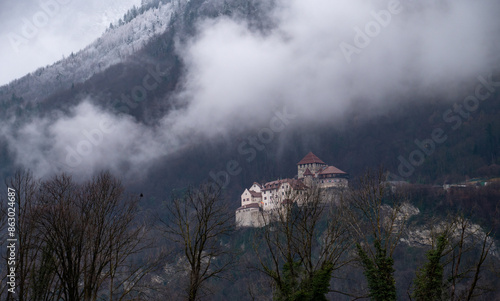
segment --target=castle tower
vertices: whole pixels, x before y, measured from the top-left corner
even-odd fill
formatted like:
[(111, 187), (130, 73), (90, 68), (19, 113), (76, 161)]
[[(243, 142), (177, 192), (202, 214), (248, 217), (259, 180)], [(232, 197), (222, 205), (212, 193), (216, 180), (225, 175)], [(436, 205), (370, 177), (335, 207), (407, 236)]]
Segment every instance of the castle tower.
[(309, 169), (310, 173), (315, 174), (316, 174), (322, 169), (327, 167), (327, 164), (311, 152), (309, 152), (302, 160), (297, 163), (298, 168), (298, 172), (297, 174), (299, 179), (303, 178), (305, 173), (306, 169)]
[(305, 172), (303, 174), (304, 180), (304, 184), (305, 184), (310, 187), (313, 185), (314, 178), (314, 174), (308, 169), (310, 168), (306, 168)]

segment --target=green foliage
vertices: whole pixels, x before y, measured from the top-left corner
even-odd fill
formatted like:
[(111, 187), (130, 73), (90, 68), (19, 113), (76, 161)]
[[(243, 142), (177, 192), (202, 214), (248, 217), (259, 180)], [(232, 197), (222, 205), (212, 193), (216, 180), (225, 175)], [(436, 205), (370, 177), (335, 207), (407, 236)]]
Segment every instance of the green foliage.
[(332, 262), (326, 262), (322, 264), (321, 268), (310, 275), (306, 274), (300, 262), (298, 261), (291, 263), (286, 263), (283, 267), (284, 280), (274, 299), (281, 301), (287, 300), (288, 301), (316, 301), (327, 300), (325, 296), (329, 291), (329, 288), (331, 276), (334, 266)]
[(359, 257), (360, 256), (364, 270), (364, 274), (367, 280), (371, 299), (379, 301), (387, 301), (396, 300), (396, 291), (393, 266), (394, 262), (392, 258), (387, 256), (387, 250), (381, 246), (381, 241), (377, 239), (374, 241), (375, 253), (375, 257), (371, 259), (362, 247), (358, 244), (356, 246)]
[(298, 260), (294, 262), (288, 262), (284, 264), (283, 269), (283, 280), (280, 287), (279, 287), (274, 299), (278, 301), (291, 300), (300, 300), (301, 291), (299, 288), (300, 281), (299, 277), (299, 273), (301, 269), (301, 264)]
[(304, 296), (306, 298), (301, 300), (327, 300), (325, 296), (329, 291), (329, 284), (334, 266), (332, 262), (325, 262), (320, 269), (313, 274), (309, 280), (309, 281), (304, 283)]
[(432, 301), (441, 300), (443, 284), (443, 265), (440, 261), (443, 255), (444, 250), (447, 245), (446, 234), (441, 234), (438, 238), (436, 247), (427, 252), (426, 256), (428, 261), (417, 273), (414, 283), (415, 289), (412, 296), (418, 301)]

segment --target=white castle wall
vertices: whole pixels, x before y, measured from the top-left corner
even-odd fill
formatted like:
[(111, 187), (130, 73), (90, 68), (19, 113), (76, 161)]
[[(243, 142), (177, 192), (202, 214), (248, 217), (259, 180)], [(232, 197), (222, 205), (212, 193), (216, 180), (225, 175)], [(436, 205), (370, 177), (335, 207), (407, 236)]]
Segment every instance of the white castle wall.
[(264, 221), (264, 217), (262, 213), (259, 209), (260, 208), (249, 208), (245, 209), (241, 209), (236, 211), (236, 226), (239, 227), (262, 227), (265, 225)]

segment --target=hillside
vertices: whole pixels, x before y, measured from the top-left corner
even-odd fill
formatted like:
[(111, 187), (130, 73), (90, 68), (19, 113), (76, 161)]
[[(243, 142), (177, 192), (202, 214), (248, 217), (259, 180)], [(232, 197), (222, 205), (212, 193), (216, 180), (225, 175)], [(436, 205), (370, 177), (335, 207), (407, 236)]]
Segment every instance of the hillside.
[[(8, 142), (24, 136), (20, 128), (28, 129), (34, 118), (55, 138), (61, 140), (63, 135), (53, 131), (58, 119), (74, 114), (75, 106), (87, 101), (98, 107), (94, 111), (114, 120), (109, 114), (128, 114), (134, 118), (115, 122), (143, 127), (140, 136), (130, 135), (125, 143), (126, 147), (146, 152), (133, 141), (141, 141), (141, 136), (158, 137), (158, 142), (153, 148), (154, 155), (146, 158), (144, 163), (156, 177), (160, 176), (171, 187), (205, 179), (211, 170), (223, 169), (228, 160), (235, 159), (244, 167), (242, 173), (232, 180), (240, 188), (256, 177), (269, 178), (288, 175), (294, 162), (303, 154), (312, 150), (355, 176), (368, 167), (383, 165), (396, 176), (415, 182), (441, 185), (445, 182), (457, 182), (481, 175), (480, 169), (499, 162), (500, 126), (498, 119), (498, 89), (488, 85), (488, 97), (471, 110), (459, 114), (455, 106), (463, 104), (466, 97), (472, 94), (483, 81), (471, 77), (462, 80), (461, 85), (451, 84), (446, 92), (416, 89), (386, 95), (388, 104), (378, 105), (380, 97), (373, 95), (370, 101), (350, 100), (341, 111), (332, 110), (331, 115), (322, 116), (318, 113), (297, 114), (301, 109), (293, 102), (289, 104), (272, 101), (275, 112), (291, 110), (294, 117), (284, 131), (275, 135), (265, 147), (257, 149), (255, 159), (237, 148), (249, 136), (257, 136), (273, 115), (265, 113), (252, 123), (234, 127), (226, 124), (228, 118), (216, 116), (220, 126), (195, 125), (180, 114), (189, 109), (187, 98), (188, 59), (181, 51), (186, 43), (202, 31), (198, 24), (214, 19), (243, 20), (251, 30), (266, 36), (279, 26), (269, 13), (276, 4), (272, 1), (197, 1), (184, 2), (148, 1), (140, 8), (133, 8), (99, 39), (78, 53), (0, 88), (0, 95), (4, 125), (4, 134)], [(7, 175), (15, 163), (38, 169), (40, 161), (56, 162), (67, 153), (64, 149), (48, 146), (55, 155), (36, 158), (16, 157), (15, 150), (25, 146), (7, 146), (3, 151), (3, 173)], [(442, 129), (445, 141), (429, 147), (423, 159), (415, 157), (419, 166), (408, 166), (411, 152), (419, 149), (414, 140), (427, 142), (435, 129)], [(95, 170), (103, 163), (102, 157), (89, 158), (88, 165)], [(59, 162), (54, 170), (63, 171), (65, 162)], [(111, 162), (106, 168), (117, 169), (118, 162)], [(397, 169), (401, 164), (405, 165), (402, 173)], [(31, 146), (40, 144), (32, 140)], [(225, 127), (233, 128), (229, 133)]]
[[(388, 172), (367, 193), (375, 191), (377, 204), (372, 206), (383, 229), (389, 216), (395, 226), (404, 225), (398, 238), (391, 237), (393, 228), (385, 232), (395, 248), (371, 253), (394, 265), (395, 295), (405, 300), (418, 273), (437, 246), (438, 232), (446, 233), (447, 253), (437, 259), (454, 263), (465, 242), (468, 252), (463, 261), (475, 263), (489, 245), (487, 267), (473, 266), (462, 280), (458, 267), (444, 266), (445, 290), (467, 292), (476, 275), (490, 287), (498, 287), (500, 220), (500, 43), (494, 39), (500, 32), (494, 1), (481, 8), (466, 1), (420, 2), (409, 1), (373, 2), (350, 0), (341, 5), (327, 1), (231, 0), (143, 0), (141, 7), (134, 7), (90, 45), (68, 57), (0, 87), (0, 177), (30, 191), (19, 195), (17, 207), (33, 215), (20, 223), (20, 229), (34, 241), (33, 251), (41, 266), (23, 271), (31, 277), (43, 277), (47, 271), (55, 280), (45, 286), (47, 296), (55, 296), (64, 290), (78, 292), (79, 285), (67, 289), (55, 271), (61, 263), (53, 258), (73, 248), (75, 234), (89, 254), (103, 246), (94, 235), (107, 235), (102, 271), (84, 281), (104, 280), (93, 287), (94, 299), (106, 299), (116, 285), (116, 296), (133, 286), (138, 300), (181, 299), (187, 281), (188, 251), (182, 249), (182, 239), (172, 239), (172, 229), (183, 223), (198, 221), (196, 201), (215, 200), (217, 217), (230, 224), (216, 235), (201, 235), (200, 242), (209, 236), (214, 254), (199, 249), (200, 264), (223, 262), (227, 254), (232, 260), (228, 274), (207, 280), (203, 300), (276, 300), (299, 287), (305, 291), (323, 282), (320, 296), (333, 300), (348, 300), (369, 295), (362, 249), (376, 250), (377, 232), (370, 238), (366, 218), (356, 218), (356, 193), (363, 195), (363, 174), (381, 168)], [(348, 246), (339, 258), (349, 262), (334, 268), (331, 261), (307, 276), (303, 254), (275, 260), (275, 268), (283, 273), (282, 279), (258, 270), (262, 258), (272, 257), (273, 239), (282, 225), (275, 221), (260, 229), (233, 229), (234, 212), (240, 205), (240, 194), (253, 183), (293, 177), (297, 174), (297, 162), (312, 150), (321, 159), (349, 174), (349, 189), (334, 200), (352, 197), (352, 203), (318, 202), (324, 215), (312, 226), (303, 211), (311, 208), (291, 203), (289, 214), (305, 223), (295, 225), (301, 234), (310, 232), (311, 252), (321, 250), (330, 222), (344, 221), (338, 225)], [(201, 184), (215, 182), (223, 189), (215, 196), (205, 191), (188, 194)], [(387, 190), (386, 180), (407, 182), (401, 190)], [(498, 290), (485, 291), (477, 300), (498, 299)], [(62, 230), (69, 232), (67, 241), (57, 241), (63, 235), (39, 235)], [(96, 271), (73, 273), (73, 284)], [(15, 171), (32, 170), (24, 183)], [(389, 202), (398, 196), (406, 202), (401, 208)], [(117, 233), (131, 239), (122, 244), (112, 236)], [(25, 295), (38, 295), (38, 283)], [(117, 275), (111, 266), (124, 264)], [(359, 229), (343, 228), (359, 221)], [(226, 223), (211, 220), (213, 228)], [(190, 201), (194, 208), (180, 210)], [(113, 228), (118, 219), (124, 228)], [(301, 249), (303, 242), (289, 244)], [(130, 282), (126, 276), (141, 277)]]

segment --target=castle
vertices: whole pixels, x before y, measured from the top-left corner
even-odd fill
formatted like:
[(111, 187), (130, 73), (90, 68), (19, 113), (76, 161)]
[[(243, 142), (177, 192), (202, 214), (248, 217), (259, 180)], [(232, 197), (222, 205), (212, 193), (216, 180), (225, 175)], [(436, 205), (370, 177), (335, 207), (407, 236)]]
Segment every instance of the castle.
[(348, 184), (348, 174), (345, 172), (333, 166), (329, 166), (310, 151), (304, 158), (297, 163), (297, 176), (292, 179), (281, 179), (261, 184), (254, 182), (252, 186), (244, 191), (241, 196), (241, 206), (236, 211), (236, 227), (261, 227), (266, 224), (265, 219), (269, 217), (272, 211), (279, 208), (286, 199), (286, 195), (295, 194), (300, 195), (314, 185), (321, 189), (328, 189), (346, 187)]

